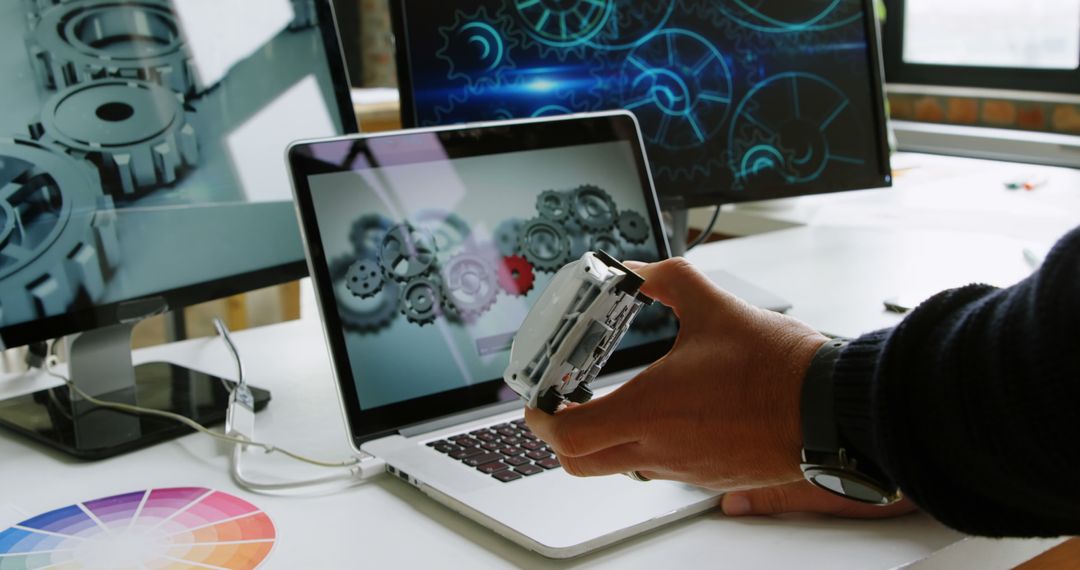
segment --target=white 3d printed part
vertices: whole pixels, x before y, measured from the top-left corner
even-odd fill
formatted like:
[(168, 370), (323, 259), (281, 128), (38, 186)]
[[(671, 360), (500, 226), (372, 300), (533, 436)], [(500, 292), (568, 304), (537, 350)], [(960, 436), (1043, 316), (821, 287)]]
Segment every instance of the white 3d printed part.
[(640, 309), (653, 301), (638, 292), (645, 280), (602, 251), (585, 253), (581, 258), (566, 265), (559, 270), (528, 314), (511, 347), (510, 363), (504, 374), (504, 381), (531, 406), (552, 414), (566, 401), (584, 403), (593, 397), (589, 384), (598, 374), (627, 331)]

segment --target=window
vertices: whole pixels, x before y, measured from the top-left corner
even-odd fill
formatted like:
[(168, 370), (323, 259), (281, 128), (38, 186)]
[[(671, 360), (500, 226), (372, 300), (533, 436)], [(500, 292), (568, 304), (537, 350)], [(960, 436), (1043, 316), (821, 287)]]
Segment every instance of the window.
[(888, 12), (884, 36), (885, 40), (886, 79), (890, 82), (1080, 93), (1080, 0), (887, 0)]

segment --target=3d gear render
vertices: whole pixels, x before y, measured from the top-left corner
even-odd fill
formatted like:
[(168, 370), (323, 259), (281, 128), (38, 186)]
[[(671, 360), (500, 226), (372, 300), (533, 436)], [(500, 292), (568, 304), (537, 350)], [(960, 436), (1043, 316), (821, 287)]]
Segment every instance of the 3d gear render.
[(465, 220), (453, 213), (428, 209), (408, 221), (396, 223), (382, 215), (369, 213), (355, 219), (349, 233), (353, 251), (330, 265), (342, 326), (357, 334), (372, 334), (390, 326), (399, 315), (408, 323), (422, 327), (434, 323), (440, 318), (456, 324), (472, 324), (495, 306), (500, 297), (523, 297), (533, 291), (537, 272), (552, 274), (575, 258), (575, 243), (623, 254), (638, 251), (651, 235), (650, 225), (642, 215), (632, 210), (619, 211), (612, 195), (600, 186), (585, 184), (571, 189), (539, 191), (535, 204), (535, 216), (529, 219), (509, 218), (496, 223), (491, 243), (479, 242)]
[[(116, 206), (177, 184), (200, 165), (199, 135), (194, 126), (192, 101), (205, 91), (198, 81), (179, 18), (170, 0), (23, 0), (28, 77), (37, 82), (44, 104), (27, 121), (29, 138), (18, 132), (0, 136), (0, 326), (63, 314), (76, 305), (88, 305), (103, 299), (109, 282), (121, 265)], [(290, 31), (315, 26), (317, 18), (313, 0), (292, 0), (294, 15)], [(396, 286), (360, 292), (366, 295), (397, 293)], [(19, 22), (3, 22), (17, 28)]]
[[(17, 134), (0, 139), (0, 188), (4, 188), (0, 208), (0, 324), (21, 322), (64, 313), (77, 302), (95, 302), (104, 296), (107, 282), (121, 263), (114, 201), (136, 197), (173, 184), (199, 163), (198, 141), (186, 100), (199, 90), (177, 19), (168, 0), (138, 0), (122, 3), (109, 0), (26, 0), (26, 32), (28, 61), (46, 98), (36, 120), (28, 124), (29, 139)], [(137, 28), (149, 37), (138, 53), (124, 54), (102, 47)]]

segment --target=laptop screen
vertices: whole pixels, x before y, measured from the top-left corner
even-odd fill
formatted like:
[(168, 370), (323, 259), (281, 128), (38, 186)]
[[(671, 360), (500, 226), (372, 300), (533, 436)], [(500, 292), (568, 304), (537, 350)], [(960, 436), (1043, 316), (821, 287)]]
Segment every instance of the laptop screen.
[[(465, 127), (303, 144), (291, 150), (302, 220), (337, 371), (354, 438), (518, 397), (500, 379), (508, 362), (511, 342), (530, 308), (561, 265), (599, 248), (621, 259), (653, 261), (667, 256), (667, 247), (633, 118), (622, 113), (591, 117)], [(663, 354), (678, 326), (662, 306), (642, 315), (612, 360), (607, 371), (644, 363)]]

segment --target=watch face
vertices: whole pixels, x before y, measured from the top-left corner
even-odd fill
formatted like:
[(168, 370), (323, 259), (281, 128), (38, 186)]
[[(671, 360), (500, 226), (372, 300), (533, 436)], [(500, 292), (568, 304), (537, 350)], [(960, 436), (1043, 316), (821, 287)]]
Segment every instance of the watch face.
[(807, 472), (808, 479), (819, 487), (842, 497), (866, 503), (883, 505), (895, 502), (894, 494), (885, 492), (869, 481), (863, 481), (848, 474), (842, 475), (832, 471)]

